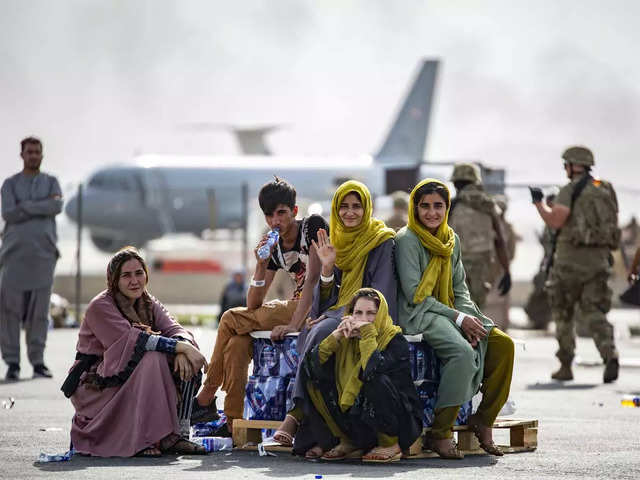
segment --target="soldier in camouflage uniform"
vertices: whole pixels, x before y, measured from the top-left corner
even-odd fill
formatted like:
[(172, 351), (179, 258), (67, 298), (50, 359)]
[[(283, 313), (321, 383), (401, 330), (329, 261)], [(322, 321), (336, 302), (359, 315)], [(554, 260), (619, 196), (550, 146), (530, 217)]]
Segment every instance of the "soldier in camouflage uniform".
[(449, 215), (449, 224), (459, 236), (461, 241), (462, 257), (468, 285), (472, 299), (482, 311), (485, 307), (487, 295), (492, 285), (491, 270), (492, 260), (496, 254), (504, 272), (505, 272), (498, 286), (501, 295), (505, 295), (511, 289), (511, 281), (509, 263), (505, 240), (500, 223), (498, 208), (494, 200), (483, 189), (478, 168), (472, 164), (456, 164), (451, 179), (457, 191), (457, 195), (453, 200)]
[[(533, 278), (533, 283), (534, 289), (531, 293), (524, 308), (530, 323), (533, 328), (542, 329), (546, 330), (551, 319), (550, 303), (545, 287), (548, 274), (548, 267), (551, 263), (551, 259), (553, 255), (553, 242), (554, 230), (545, 224), (543, 232), (539, 237), (540, 244), (543, 248), (543, 258), (540, 264), (539, 270)], [(549, 208), (553, 208), (554, 202), (558, 191), (554, 191), (546, 196), (545, 200), (546, 204)]]
[(551, 300), (552, 318), (556, 325), (556, 335), (559, 345), (557, 356), (561, 363), (560, 369), (552, 374), (552, 378), (558, 380), (573, 380), (571, 366), (575, 349), (575, 337), (573, 317), (575, 305), (579, 305), (584, 320), (588, 322), (593, 338), (605, 365), (603, 379), (606, 384), (617, 379), (619, 367), (612, 326), (605, 317), (610, 309), (612, 292), (607, 283), (611, 272), (611, 250), (618, 247), (620, 236), (617, 219), (618, 207), (615, 191), (609, 182), (592, 178), (590, 171), (595, 162), (591, 151), (584, 147), (578, 146), (567, 149), (563, 154), (564, 167), (570, 183), (563, 187), (558, 194), (552, 209), (542, 203), (542, 191), (538, 188), (531, 188), (533, 202), (546, 225), (554, 229), (560, 229), (547, 288)]
[(393, 213), (385, 222), (388, 227), (393, 228), (396, 232), (403, 227), (407, 225), (408, 219), (409, 194), (403, 191), (396, 191), (391, 195), (393, 202)]

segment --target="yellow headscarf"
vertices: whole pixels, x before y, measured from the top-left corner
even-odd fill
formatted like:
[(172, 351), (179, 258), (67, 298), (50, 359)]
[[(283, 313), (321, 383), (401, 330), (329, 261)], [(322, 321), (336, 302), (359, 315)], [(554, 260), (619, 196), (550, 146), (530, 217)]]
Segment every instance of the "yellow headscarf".
[(391, 340), (403, 330), (394, 324), (388, 312), (388, 305), (384, 296), (378, 290), (368, 288), (356, 291), (349, 301), (361, 290), (375, 292), (380, 299), (380, 305), (373, 323), (377, 331), (375, 348), (365, 351), (360, 351), (360, 338), (341, 338), (335, 354), (335, 372), (340, 408), (345, 411), (352, 406), (361, 389), (360, 371), (365, 369), (370, 358), (375, 350), (384, 351)]
[[(452, 282), (451, 256), (455, 245), (455, 235), (453, 229), (448, 224), (448, 218), (450, 207), (450, 192), (446, 185), (438, 180), (429, 178), (420, 182), (413, 190), (410, 195), (408, 218), (408, 228), (418, 236), (423, 246), (430, 251), (430, 261), (422, 276), (420, 283), (417, 288), (413, 300), (414, 305), (420, 303), (429, 296), (433, 296), (442, 303), (450, 307), (454, 306), (454, 298)], [(416, 216), (414, 204), (414, 198), (419, 188), (428, 183), (437, 183), (446, 189), (449, 201), (445, 216), (435, 235), (432, 235)]]
[[(372, 217), (372, 204), (371, 195), (367, 187), (362, 183), (354, 180), (350, 180), (340, 185), (333, 196), (330, 223), (330, 240), (336, 251), (336, 265), (342, 272), (342, 278), (337, 303), (330, 309), (337, 309), (349, 303), (356, 291), (361, 288), (365, 267), (369, 252), (387, 240), (395, 236), (395, 231), (385, 225), (383, 221)], [(364, 210), (361, 223), (355, 227), (346, 227), (340, 218), (339, 213), (340, 205), (346, 195), (353, 192), (357, 193), (360, 197)]]

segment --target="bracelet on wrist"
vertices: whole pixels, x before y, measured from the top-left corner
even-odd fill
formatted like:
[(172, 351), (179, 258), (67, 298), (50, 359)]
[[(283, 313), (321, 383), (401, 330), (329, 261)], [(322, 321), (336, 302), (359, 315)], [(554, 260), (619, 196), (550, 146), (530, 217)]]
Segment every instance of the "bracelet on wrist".
[(460, 312), (457, 317), (455, 321), (455, 322), (458, 327), (458, 328), (462, 328), (462, 323), (466, 315), (464, 313)]
[(253, 277), (252, 280), (250, 282), (250, 286), (253, 287), (264, 287), (266, 283), (264, 279), (262, 280), (255, 280)]
[(324, 276), (321, 272), (320, 277), (321, 281), (324, 283), (331, 283), (334, 279), (334, 273), (332, 272), (330, 276)]

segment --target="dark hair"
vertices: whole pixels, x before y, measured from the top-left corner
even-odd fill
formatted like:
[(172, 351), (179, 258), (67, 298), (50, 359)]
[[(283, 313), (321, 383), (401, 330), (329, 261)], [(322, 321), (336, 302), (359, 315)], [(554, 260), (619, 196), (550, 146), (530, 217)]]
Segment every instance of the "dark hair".
[(352, 314), (354, 310), (357, 300), (361, 298), (366, 298), (373, 301), (378, 309), (381, 302), (380, 298), (378, 294), (375, 289), (369, 288), (360, 288), (354, 295), (349, 304), (347, 308), (347, 314)]
[(421, 198), (425, 195), (436, 193), (444, 200), (448, 209), (450, 201), (448, 189), (443, 185), (439, 183), (435, 182), (430, 182), (420, 187), (416, 192), (413, 198), (413, 207), (416, 208), (420, 202)]
[(29, 144), (39, 145), (41, 150), (43, 149), (41, 140), (36, 137), (32, 136), (30, 136), (25, 138), (20, 142), (21, 148), (21, 152), (23, 152), (25, 148), (26, 145)]
[(285, 180), (274, 175), (274, 181), (264, 184), (260, 191), (258, 198), (260, 207), (265, 215), (272, 215), (278, 205), (283, 204), (292, 209), (295, 207), (296, 201), (296, 191), (294, 187)]
[(352, 194), (356, 196), (359, 202), (362, 204), (362, 199), (360, 195), (357, 191), (353, 190), (346, 193), (343, 197), (343, 200), (347, 196)]
[(136, 248), (132, 246), (125, 246), (116, 253), (109, 262), (107, 269), (107, 287), (110, 292), (118, 292), (118, 284), (122, 267), (126, 262), (132, 259), (135, 259), (139, 261), (145, 273), (147, 281), (149, 280), (149, 274), (148, 267)]

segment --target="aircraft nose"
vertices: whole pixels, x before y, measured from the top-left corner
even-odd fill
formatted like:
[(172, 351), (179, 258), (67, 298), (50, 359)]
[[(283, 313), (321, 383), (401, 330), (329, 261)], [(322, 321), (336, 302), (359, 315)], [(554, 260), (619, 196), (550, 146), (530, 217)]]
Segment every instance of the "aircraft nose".
[(78, 217), (78, 204), (77, 195), (73, 195), (66, 203), (65, 208), (65, 212), (68, 217), (77, 223)]

